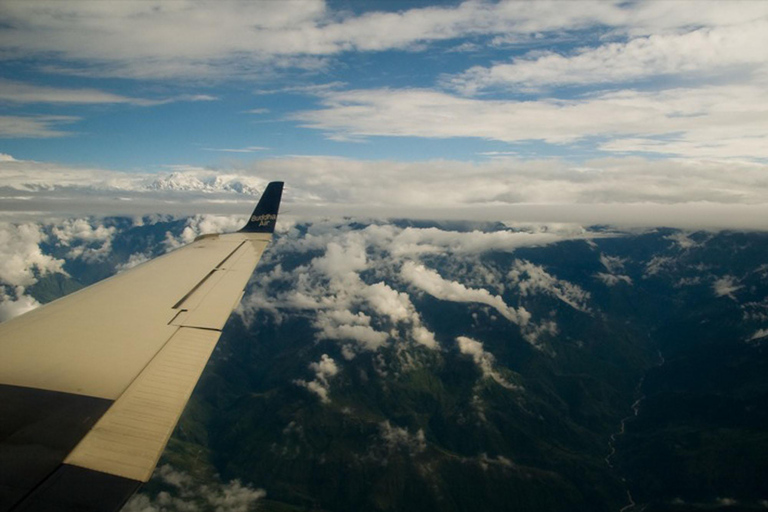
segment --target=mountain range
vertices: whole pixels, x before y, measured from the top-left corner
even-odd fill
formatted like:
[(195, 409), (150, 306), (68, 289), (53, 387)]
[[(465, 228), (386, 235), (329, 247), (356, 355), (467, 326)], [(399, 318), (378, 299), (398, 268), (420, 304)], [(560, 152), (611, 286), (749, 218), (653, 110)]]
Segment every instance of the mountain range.
[[(419, 510), (655, 511), (761, 510), (768, 506), (768, 372), (768, 234), (757, 232), (687, 232), (665, 228), (623, 231), (603, 226), (361, 219), (286, 221), (260, 263), (238, 310), (234, 313), (152, 480), (127, 506), (125, 510)], [(6, 312), (48, 301), (186, 243), (202, 232), (237, 228), (240, 218), (207, 216), (184, 218), (156, 216), (141, 218), (72, 219), (37, 225), (4, 225), (5, 238), (29, 263), (27, 271), (7, 264), (0, 272)]]

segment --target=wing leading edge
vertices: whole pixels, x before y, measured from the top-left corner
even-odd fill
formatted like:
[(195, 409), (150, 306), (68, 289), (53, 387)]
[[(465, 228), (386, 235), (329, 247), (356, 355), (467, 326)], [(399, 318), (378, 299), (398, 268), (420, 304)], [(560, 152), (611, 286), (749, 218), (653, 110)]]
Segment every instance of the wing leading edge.
[(151, 474), (219, 338), (225, 322), (242, 297), (243, 291), (273, 233), (284, 183), (272, 181), (267, 188), (245, 227), (236, 233), (201, 236), (191, 244), (84, 289), (0, 325), (0, 512), (23, 511), (117, 510)]

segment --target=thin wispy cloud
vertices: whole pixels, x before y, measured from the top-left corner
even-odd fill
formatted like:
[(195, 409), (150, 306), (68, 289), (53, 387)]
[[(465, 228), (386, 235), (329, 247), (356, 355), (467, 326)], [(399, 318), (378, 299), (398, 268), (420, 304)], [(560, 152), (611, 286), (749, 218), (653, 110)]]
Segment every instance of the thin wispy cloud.
[(702, 28), (679, 34), (658, 34), (635, 38), (625, 42), (612, 42), (594, 47), (582, 47), (569, 54), (550, 52), (536, 52), (532, 55), (514, 59), (512, 63), (495, 65), (488, 67), (473, 67), (459, 75), (445, 80), (446, 86), (470, 95), (492, 88), (498, 88), (531, 92), (543, 87), (638, 82), (661, 76), (691, 79), (696, 76), (707, 79), (724, 74), (763, 82), (768, 76), (768, 18), (734, 26)]
[(702, 88), (679, 88), (661, 91), (624, 90), (597, 94), (584, 99), (490, 100), (467, 98), (427, 89), (390, 89), (346, 91), (325, 95), (322, 109), (299, 112), (292, 117), (308, 127), (326, 131), (331, 134), (358, 137), (384, 136), (391, 137), (457, 138), (468, 137), (505, 142), (541, 141), (552, 144), (565, 145), (589, 138), (609, 138), (598, 146), (604, 151), (660, 153), (691, 157), (724, 158), (768, 158), (768, 124), (764, 121), (768, 112), (768, 94), (765, 88), (753, 86), (713, 86)]
[(49, 115), (17, 116), (10, 116), (0, 115), (0, 138), (53, 138), (70, 136), (74, 133), (60, 129), (63, 126), (77, 122), (80, 118), (73, 116)]
[(11, 80), (0, 79), (0, 102), (6, 102), (22, 104), (34, 103), (55, 104), (77, 104), (81, 105), (96, 104), (128, 104), (140, 106), (155, 106), (180, 101), (216, 101), (216, 97), (209, 95), (181, 95), (169, 98), (157, 99), (138, 98), (123, 96), (95, 89), (84, 88), (80, 89), (43, 86)]
[(224, 152), (233, 153), (254, 153), (271, 149), (267, 147), (257, 146), (249, 146), (244, 148), (203, 148), (203, 150), (208, 151)]

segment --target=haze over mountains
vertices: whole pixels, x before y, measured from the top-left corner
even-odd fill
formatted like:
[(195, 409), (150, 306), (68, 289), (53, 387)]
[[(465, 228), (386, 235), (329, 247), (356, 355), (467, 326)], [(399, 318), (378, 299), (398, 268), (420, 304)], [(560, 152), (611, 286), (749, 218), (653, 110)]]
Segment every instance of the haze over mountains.
[[(238, 312), (233, 316), (151, 483), (129, 504), (128, 510), (290, 510), (475, 510), (479, 507), (500, 510), (618, 510), (633, 501), (646, 510), (761, 510), (765, 505), (767, 392), (768, 276), (764, 260), (768, 237), (763, 233), (697, 232), (657, 229), (630, 232), (573, 225), (331, 219), (312, 222), (286, 222), (260, 264)], [(71, 219), (50, 224), (4, 225), (3, 314), (7, 317), (190, 241), (199, 233), (239, 228), (240, 217), (204, 216), (177, 219), (157, 216), (143, 218)]]

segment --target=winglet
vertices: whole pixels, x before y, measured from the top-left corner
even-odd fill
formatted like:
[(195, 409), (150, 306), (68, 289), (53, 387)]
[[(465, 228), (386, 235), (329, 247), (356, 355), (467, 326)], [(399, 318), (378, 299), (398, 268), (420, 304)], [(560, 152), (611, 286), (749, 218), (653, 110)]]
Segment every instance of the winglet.
[(239, 232), (256, 233), (273, 233), (275, 226), (283, 189), (284, 182), (276, 181), (268, 184), (248, 222)]

